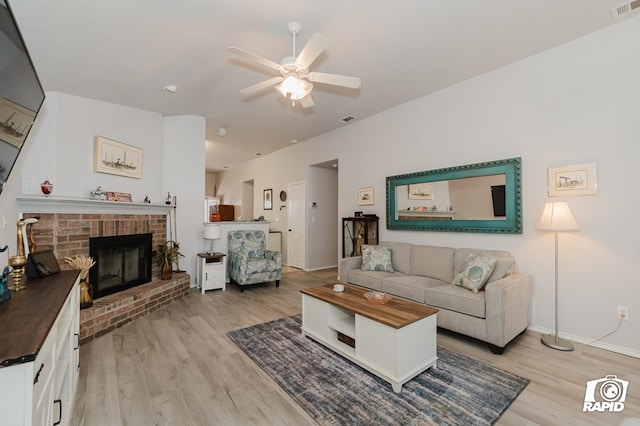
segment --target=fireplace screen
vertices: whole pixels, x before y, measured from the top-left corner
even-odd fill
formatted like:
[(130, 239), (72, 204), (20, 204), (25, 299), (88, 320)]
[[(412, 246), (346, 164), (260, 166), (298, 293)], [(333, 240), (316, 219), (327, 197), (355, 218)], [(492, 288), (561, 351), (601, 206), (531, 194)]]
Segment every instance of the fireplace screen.
[(90, 254), (97, 263), (90, 271), (90, 283), (93, 288), (93, 298), (98, 298), (151, 281), (152, 234), (143, 234), (90, 238)]

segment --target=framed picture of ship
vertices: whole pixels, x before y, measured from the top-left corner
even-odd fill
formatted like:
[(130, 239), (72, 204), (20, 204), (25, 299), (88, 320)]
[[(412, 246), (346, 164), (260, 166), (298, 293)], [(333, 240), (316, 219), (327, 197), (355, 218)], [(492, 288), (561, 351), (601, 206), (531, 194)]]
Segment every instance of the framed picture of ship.
[(22, 146), (27, 134), (33, 123), (35, 116), (35, 112), (28, 109), (16, 103), (5, 98), (0, 99), (0, 139), (18, 148)]
[(409, 187), (408, 199), (413, 200), (433, 200), (432, 185), (427, 183), (421, 183), (419, 184), (410, 184)]
[(96, 136), (94, 147), (94, 172), (104, 173), (140, 179), (142, 176), (142, 149), (119, 142), (100, 136)]

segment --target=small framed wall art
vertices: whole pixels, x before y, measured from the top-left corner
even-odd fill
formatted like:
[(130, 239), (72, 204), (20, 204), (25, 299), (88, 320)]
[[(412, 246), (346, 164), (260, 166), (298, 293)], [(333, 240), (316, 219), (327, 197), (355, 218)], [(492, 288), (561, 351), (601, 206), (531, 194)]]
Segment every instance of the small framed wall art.
[(110, 174), (140, 179), (142, 176), (142, 149), (119, 142), (100, 136), (96, 136), (94, 146), (94, 171), (97, 172)]
[(596, 163), (581, 164), (558, 167), (548, 168), (548, 189), (550, 197), (567, 196), (597, 195), (596, 168)]
[(34, 120), (35, 116), (35, 112), (24, 107), (6, 98), (0, 99), (0, 139), (18, 148), (21, 147)]
[(412, 184), (408, 185), (409, 189), (408, 199), (413, 200), (432, 200), (433, 198), (432, 188), (432, 184), (426, 183), (420, 183), (418, 184)]
[(358, 205), (375, 205), (375, 191), (374, 187), (367, 187), (358, 189)]
[(263, 191), (263, 209), (266, 210), (272, 210), (273, 206), (273, 189), (266, 189), (264, 190)]

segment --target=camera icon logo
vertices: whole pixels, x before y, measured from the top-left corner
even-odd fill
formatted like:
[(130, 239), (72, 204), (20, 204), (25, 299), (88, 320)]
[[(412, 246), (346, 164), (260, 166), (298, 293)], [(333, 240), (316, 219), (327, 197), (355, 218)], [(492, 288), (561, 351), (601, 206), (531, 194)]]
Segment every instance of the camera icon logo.
[(624, 410), (624, 404), (626, 397), (629, 382), (618, 378), (614, 375), (608, 375), (602, 378), (592, 380), (586, 382), (586, 388), (583, 408), (583, 412), (619, 412)]

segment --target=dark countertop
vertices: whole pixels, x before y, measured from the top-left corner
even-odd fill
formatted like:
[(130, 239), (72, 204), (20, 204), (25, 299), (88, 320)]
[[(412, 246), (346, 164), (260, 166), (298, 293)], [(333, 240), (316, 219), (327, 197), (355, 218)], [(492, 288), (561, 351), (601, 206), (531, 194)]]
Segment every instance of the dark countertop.
[(79, 270), (68, 270), (45, 278), (33, 279), (26, 279), (27, 288), (12, 292), (12, 298), (0, 305), (0, 366), (4, 367), (17, 363), (33, 361), (37, 355), (73, 286), (79, 274)]

